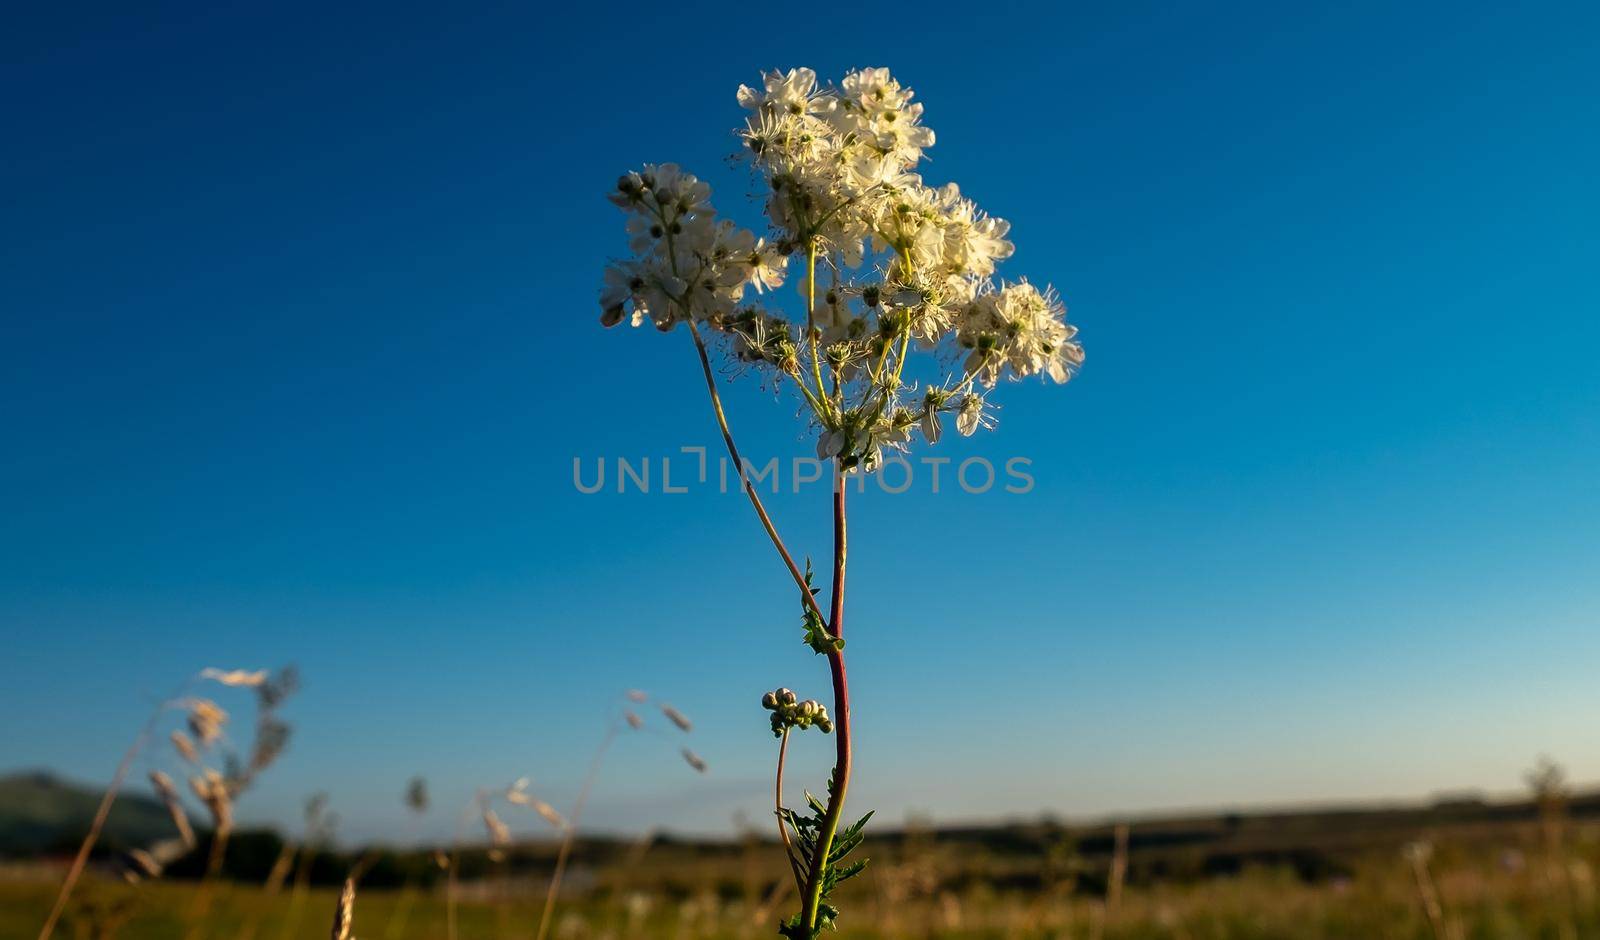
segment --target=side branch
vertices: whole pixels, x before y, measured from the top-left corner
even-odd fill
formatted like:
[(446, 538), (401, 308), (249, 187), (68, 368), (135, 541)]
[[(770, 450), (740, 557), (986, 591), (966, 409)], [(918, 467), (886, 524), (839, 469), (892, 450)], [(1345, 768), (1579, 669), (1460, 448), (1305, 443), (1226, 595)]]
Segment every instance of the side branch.
[(805, 875), (790, 837), (788, 822), (784, 815), (783, 798), (783, 786), (785, 762), (789, 731), (787, 727), (782, 732), (777, 762), (775, 785), (775, 812), (778, 818), (778, 826), (781, 842), (785, 850), (795, 881), (797, 889), (803, 893), (805, 889)]
[(802, 600), (817, 616), (826, 622), (826, 618), (814, 598), (802, 572), (796, 564), (777, 531), (759, 496), (744, 476), (744, 466), (736, 446), (727, 421), (704, 342), (694, 322), (690, 320), (688, 324), (702, 368), (707, 389), (722, 436), (739, 478), (741, 488), (747, 496), (763, 527), (800, 590)]

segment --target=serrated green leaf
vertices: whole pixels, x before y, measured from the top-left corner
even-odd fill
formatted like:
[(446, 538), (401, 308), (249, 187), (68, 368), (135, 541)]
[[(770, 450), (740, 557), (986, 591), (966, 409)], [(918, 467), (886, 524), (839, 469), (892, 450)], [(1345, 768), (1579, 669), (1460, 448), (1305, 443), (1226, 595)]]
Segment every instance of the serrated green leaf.
[[(803, 640), (817, 655), (844, 650), (844, 640), (831, 634), (816, 609), (814, 602), (808, 604), (807, 597), (803, 595), (801, 599), (803, 620)], [(813, 569), (809, 556), (806, 561), (805, 580), (806, 590), (813, 600), (820, 590), (813, 586)]]

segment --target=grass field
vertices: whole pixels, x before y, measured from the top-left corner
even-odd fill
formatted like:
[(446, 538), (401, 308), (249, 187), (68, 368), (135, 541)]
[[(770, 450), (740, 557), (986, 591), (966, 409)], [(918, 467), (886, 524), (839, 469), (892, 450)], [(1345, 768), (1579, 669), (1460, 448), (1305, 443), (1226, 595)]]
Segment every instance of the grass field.
[[(1558, 853), (1551, 854), (1538, 826), (1518, 824), (1445, 832), (1437, 849), (1424, 853), (1369, 848), (1338, 857), (1342, 872), (1309, 877), (1289, 865), (1247, 865), (1235, 874), (1197, 877), (1174, 865), (1172, 850), (1134, 852), (1120, 863), (1128, 875), (1124, 886), (1106, 868), (1119, 863), (1075, 851), (1020, 854), (926, 838), (876, 844), (872, 874), (852, 887), (840, 940), (876, 938), (1184, 938), (1226, 940), (1318, 938), (1417, 938), (1427, 940), (1600, 938), (1600, 914), (1592, 873), (1600, 858), (1600, 839), (1586, 826), (1569, 827)], [(751, 843), (717, 850), (668, 843), (633, 863), (579, 866), (555, 916), (553, 937), (622, 940), (772, 937), (777, 916), (793, 904), (792, 888), (775, 877), (769, 845)], [(257, 887), (222, 883), (201, 929), (190, 930), (195, 883), (161, 881), (130, 885), (99, 876), (82, 886), (58, 935), (93, 940), (272, 940), (325, 935), (337, 900), (333, 888), (286, 889), (270, 897)], [(517, 940), (535, 935), (545, 883), (542, 873), (533, 870), (463, 881), (457, 891), (457, 936), (463, 940)], [(443, 882), (422, 890), (362, 889), (356, 899), (354, 936), (363, 940), (447, 940), (451, 935)], [(56, 886), (43, 873), (0, 883), (0, 940), (34, 938)]]

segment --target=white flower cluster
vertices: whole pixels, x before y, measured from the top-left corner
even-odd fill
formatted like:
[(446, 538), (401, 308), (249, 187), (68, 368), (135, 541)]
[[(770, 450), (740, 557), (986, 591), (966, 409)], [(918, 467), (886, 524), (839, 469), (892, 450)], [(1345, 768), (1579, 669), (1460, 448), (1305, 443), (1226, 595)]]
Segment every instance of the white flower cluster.
[[(986, 215), (952, 183), (931, 188), (914, 172), (935, 134), (921, 123), (922, 105), (884, 69), (854, 70), (834, 86), (820, 86), (810, 68), (765, 74), (761, 88), (739, 87), (738, 100), (750, 113), (739, 133), (753, 166), (767, 185), (770, 232), (764, 239), (715, 217), (708, 185), (668, 163), (623, 176), (610, 199), (628, 213), (634, 258), (611, 265), (601, 294), (602, 324), (651, 322), (664, 331), (687, 321), (700, 343), (700, 325), (726, 335), (736, 358), (795, 381), (819, 427), (818, 456), (838, 458), (845, 469), (874, 466), (886, 451), (906, 449), (914, 429), (937, 442), (944, 414), (952, 414), (962, 435), (993, 425), (984, 396), (1001, 378), (1041, 374), (1065, 383), (1084, 360), (1059, 295), (1024, 281), (995, 281), (996, 264), (1012, 254), (1008, 222)], [(805, 317), (791, 319), (748, 299), (781, 286), (792, 260), (805, 274), (797, 277)], [(920, 351), (938, 368), (918, 383), (906, 364)]]

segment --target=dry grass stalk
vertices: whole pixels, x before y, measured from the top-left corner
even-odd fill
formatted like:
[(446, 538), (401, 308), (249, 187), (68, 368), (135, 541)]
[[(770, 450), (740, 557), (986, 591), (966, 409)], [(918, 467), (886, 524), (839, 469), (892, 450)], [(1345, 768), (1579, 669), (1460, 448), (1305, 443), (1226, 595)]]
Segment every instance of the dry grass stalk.
[[(87, 833), (67, 871), (56, 899), (38, 936), (38, 940), (49, 940), (59, 921), (74, 888), (81, 877), (91, 852), (98, 840), (120, 788), (136, 757), (149, 740), (172, 700), (166, 700), (156, 707), (118, 765), (96, 811)], [(172, 699), (182, 696), (182, 688)], [(184, 689), (191, 683), (185, 682)]]
[(353, 908), (355, 896), (355, 878), (347, 878), (345, 882), (337, 904), (331, 932), (331, 940), (350, 940), (353, 921)]
[(151, 853), (143, 849), (135, 848), (128, 851), (128, 858), (138, 867), (145, 877), (156, 878), (160, 876), (164, 867)]
[(288, 940), (297, 934), (299, 924), (310, 888), (311, 868), (318, 847), (330, 837), (332, 826), (327, 808), (328, 799), (326, 794), (316, 793), (306, 800), (303, 809), (303, 815), (305, 830), (303, 839), (298, 851), (298, 863), (291, 892), (288, 914), (283, 921), (280, 936), (281, 940)]
[[(405, 934), (406, 925), (416, 898), (417, 890), (413, 875), (408, 871), (398, 897), (384, 928), (384, 940), (396, 940)], [(424, 817), (430, 804), (429, 791), (424, 777), (416, 776), (409, 781), (404, 796), (404, 803), (414, 821)], [(435, 850), (436, 860), (439, 853)]]
[(191, 850), (198, 844), (186, 812), (182, 805), (178, 790), (169, 776), (161, 771), (157, 770), (150, 773), (149, 779), (166, 807), (184, 845)]
[(1436, 940), (1452, 940), (1440, 897), (1428, 866), (1434, 850), (1430, 842), (1423, 841), (1408, 843), (1402, 850), (1412, 869), (1419, 898)]
[(1118, 913), (1128, 864), (1129, 827), (1126, 823), (1116, 825), (1114, 832), (1114, 850), (1107, 884), (1106, 913), (1108, 918), (1113, 917)]
[(618, 732), (618, 727), (614, 722), (609, 724), (600, 744), (592, 758), (584, 781), (572, 809), (570, 820), (558, 849), (556, 861), (534, 940), (545, 940), (550, 929), (556, 900), (584, 807), (596, 781), (605, 756)]
[[(297, 850), (295, 843), (285, 840), (267, 876), (262, 889), (262, 897), (275, 900), (292, 869)], [(258, 932), (266, 908), (264, 904), (244, 926), (238, 935), (237, 940), (252, 940)]]

